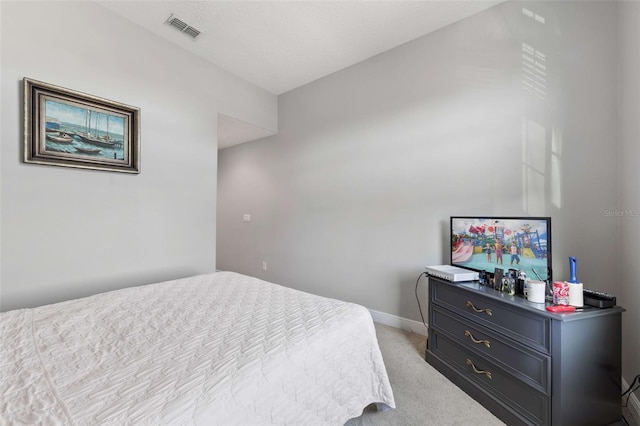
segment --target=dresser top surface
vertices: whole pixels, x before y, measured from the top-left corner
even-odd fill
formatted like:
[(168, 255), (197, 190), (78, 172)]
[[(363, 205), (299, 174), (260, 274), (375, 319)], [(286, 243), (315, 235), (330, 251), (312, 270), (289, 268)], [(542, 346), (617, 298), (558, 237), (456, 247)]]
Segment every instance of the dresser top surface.
[(575, 312), (563, 313), (554, 313), (546, 310), (546, 306), (553, 305), (549, 302), (543, 303), (536, 303), (530, 302), (520, 296), (509, 295), (505, 293), (480, 284), (476, 281), (454, 282), (447, 281), (430, 275), (428, 279), (437, 281), (442, 284), (465, 289), (475, 294), (481, 295), (513, 306), (551, 318), (558, 321), (564, 321), (583, 320), (592, 317), (607, 315), (618, 314), (625, 311), (622, 307), (618, 306), (603, 309), (587, 306), (583, 308), (578, 308)]

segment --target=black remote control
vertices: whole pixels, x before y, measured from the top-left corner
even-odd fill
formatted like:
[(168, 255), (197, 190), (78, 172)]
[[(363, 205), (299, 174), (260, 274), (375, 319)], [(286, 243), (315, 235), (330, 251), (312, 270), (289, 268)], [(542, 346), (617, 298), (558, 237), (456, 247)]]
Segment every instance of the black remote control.
[(583, 294), (584, 304), (590, 306), (601, 308), (608, 308), (612, 307), (616, 305), (616, 297), (610, 294), (603, 292), (586, 289), (584, 289)]

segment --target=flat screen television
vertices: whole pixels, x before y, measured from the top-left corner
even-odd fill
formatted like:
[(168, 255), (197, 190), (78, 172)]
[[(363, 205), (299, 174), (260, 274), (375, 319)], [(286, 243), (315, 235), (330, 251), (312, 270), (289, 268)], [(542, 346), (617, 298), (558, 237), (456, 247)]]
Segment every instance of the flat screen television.
[(502, 268), (506, 274), (508, 269), (524, 270), (528, 279), (541, 279), (547, 281), (552, 281), (551, 222), (551, 217), (451, 216), (450, 223), (451, 251), (451, 265), (478, 271), (494, 272), (495, 268)]

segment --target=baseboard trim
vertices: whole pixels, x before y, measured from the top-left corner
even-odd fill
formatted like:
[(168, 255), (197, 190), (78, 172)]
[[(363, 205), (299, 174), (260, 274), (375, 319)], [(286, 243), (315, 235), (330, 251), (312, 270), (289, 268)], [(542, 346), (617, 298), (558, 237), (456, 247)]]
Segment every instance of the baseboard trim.
[(374, 322), (409, 331), (420, 335), (427, 336), (428, 329), (423, 323), (394, 315), (369, 309)]
[[(636, 422), (640, 421), (640, 401), (636, 395), (632, 394), (629, 400), (628, 408), (631, 412)], [(622, 387), (622, 392), (626, 391), (629, 387), (629, 385), (623, 377), (621, 381)], [(624, 402), (627, 396), (625, 395), (622, 400)]]

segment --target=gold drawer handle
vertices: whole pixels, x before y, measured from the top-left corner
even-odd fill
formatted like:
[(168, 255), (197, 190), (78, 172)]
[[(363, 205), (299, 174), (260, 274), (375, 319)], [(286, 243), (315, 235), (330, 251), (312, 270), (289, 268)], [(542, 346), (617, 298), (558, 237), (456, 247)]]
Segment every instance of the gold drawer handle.
[(475, 366), (473, 362), (469, 359), (466, 360), (467, 364), (467, 365), (471, 366), (474, 372), (478, 374), (484, 374), (490, 379), (492, 379), (492, 374), (490, 371), (484, 370), (478, 370)]
[(467, 301), (466, 304), (466, 306), (471, 308), (476, 312), (480, 313), (485, 312), (487, 315), (492, 316), (492, 312), (491, 309), (487, 308), (481, 309), (476, 308), (472, 302), (471, 301)]
[(487, 340), (479, 340), (475, 339), (471, 332), (469, 330), (465, 330), (464, 334), (465, 336), (470, 338), (474, 343), (478, 344), (482, 343), (483, 344), (488, 348), (490, 348), (490, 342)]

